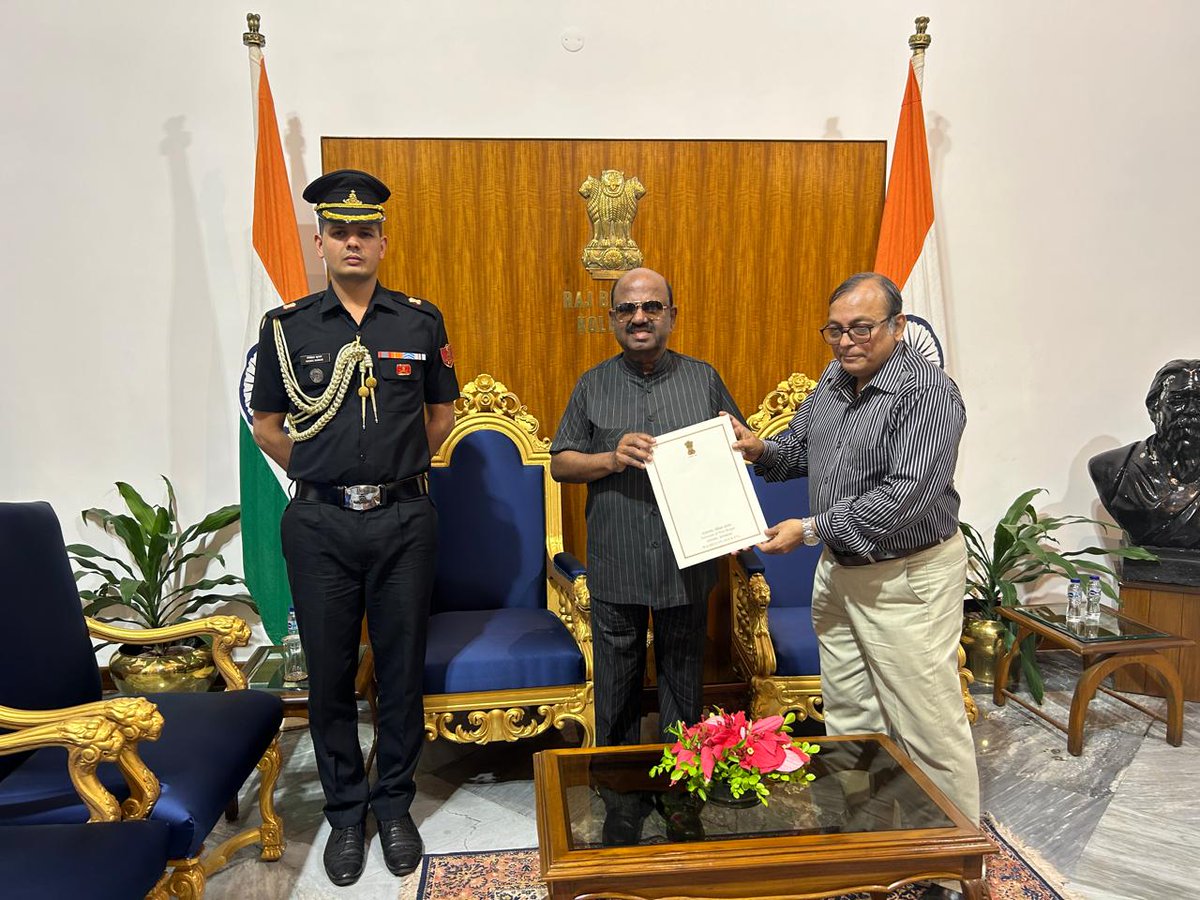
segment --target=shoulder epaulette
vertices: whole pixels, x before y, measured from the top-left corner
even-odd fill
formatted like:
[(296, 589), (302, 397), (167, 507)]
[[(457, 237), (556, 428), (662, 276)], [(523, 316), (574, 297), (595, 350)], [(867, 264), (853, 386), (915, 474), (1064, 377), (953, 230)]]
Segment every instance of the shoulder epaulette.
[(389, 293), (398, 306), (404, 307), (425, 313), (436, 318), (440, 314), (436, 306), (429, 301), (422, 298), (407, 295), (401, 292), (395, 291), (389, 291)]
[(318, 299), (323, 296), (323, 293), (317, 293), (305, 297), (298, 300), (283, 304), (282, 306), (271, 309), (266, 314), (266, 318), (278, 318), (310, 305)]

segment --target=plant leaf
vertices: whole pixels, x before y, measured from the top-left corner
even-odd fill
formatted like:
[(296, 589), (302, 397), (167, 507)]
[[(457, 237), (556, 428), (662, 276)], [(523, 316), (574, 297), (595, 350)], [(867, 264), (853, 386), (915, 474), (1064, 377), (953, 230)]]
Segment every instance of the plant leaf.
[(1022, 642), (1020, 655), (1022, 672), (1026, 679), (1031, 695), (1039, 706), (1043, 703), (1044, 695), (1044, 685), (1039, 666), (1036, 659), (1035, 650), (1037, 643), (1037, 635), (1028, 635)]
[(196, 596), (190, 599), (188, 603), (172, 615), (178, 617), (183, 617), (193, 614), (205, 606), (219, 602), (241, 603), (257, 614), (259, 611), (256, 604), (248, 594), (226, 594), (210, 593)]
[(122, 542), (139, 568), (144, 571), (146, 566), (146, 536), (136, 521), (129, 516), (121, 515), (113, 515), (108, 523), (116, 535)]
[(142, 586), (143, 582), (133, 579), (121, 579), (118, 586), (121, 602), (127, 605), (130, 605), (134, 596)]
[(1032, 517), (1036, 522), (1036, 514), (1030, 505), (1032, 498), (1047, 491), (1043, 488), (1035, 488), (1024, 492), (1012, 503), (1000, 521), (1012, 525), (1028, 512)]
[(120, 579), (120, 576), (108, 568), (99, 564), (83, 558), (72, 557), (72, 561), (80, 568), (74, 573), (76, 581), (83, 577), (94, 575), (100, 575), (108, 582), (116, 584)]
[(70, 544), (65, 547), (68, 553), (80, 558), (95, 559), (103, 559), (118, 566), (128, 574), (133, 576), (133, 570), (123, 561), (86, 544)]
[(180, 543), (189, 541), (201, 535), (218, 531), (240, 519), (240, 504), (231, 504), (208, 514), (204, 519), (185, 530)]
[(86, 524), (90, 524), (95, 523), (107, 528), (107, 522), (113, 517), (113, 513), (106, 509), (102, 508), (89, 508), (81, 511), (81, 519)]
[(178, 510), (175, 490), (171, 481), (164, 475), (160, 476), (166, 485), (168, 494), (168, 501), (167, 508), (170, 521), (174, 525), (178, 520)]
[(127, 483), (119, 481), (115, 485), (130, 511), (143, 530), (148, 533), (153, 532), (156, 515), (155, 508), (146, 502), (136, 490)]
[(172, 590), (166, 596), (171, 597), (184, 595), (201, 589), (206, 591), (218, 586), (240, 585), (245, 583), (238, 575), (226, 574), (215, 578), (208, 578), (199, 580)]

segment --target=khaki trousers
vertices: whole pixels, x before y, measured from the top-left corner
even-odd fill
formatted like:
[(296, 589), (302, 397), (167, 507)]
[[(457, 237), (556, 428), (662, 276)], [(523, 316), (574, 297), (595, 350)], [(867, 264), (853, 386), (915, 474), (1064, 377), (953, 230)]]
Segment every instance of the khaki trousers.
[(839, 565), (826, 550), (815, 572), (812, 615), (819, 646), (826, 731), (831, 735), (881, 732), (890, 735), (972, 822), (979, 821), (979, 786), (973, 741), (957, 675), (966, 573), (966, 554), (963, 536), (959, 533), (941, 544), (905, 558), (856, 567)]

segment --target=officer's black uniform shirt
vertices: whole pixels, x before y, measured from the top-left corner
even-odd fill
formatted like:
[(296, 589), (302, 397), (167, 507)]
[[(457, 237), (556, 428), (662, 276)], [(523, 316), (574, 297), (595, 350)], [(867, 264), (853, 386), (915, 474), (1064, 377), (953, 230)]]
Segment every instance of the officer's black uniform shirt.
[[(375, 399), (378, 410), (378, 424), (367, 397), (365, 429), (357, 363), (341, 407), (318, 434), (293, 446), (287, 473), (290, 478), (343, 485), (387, 483), (424, 472), (430, 466), (423, 405), (453, 402), (460, 394), (442, 314), (430, 303), (377, 285), (361, 323), (356, 324), (331, 287), (266, 314), (260, 333), (250, 408), (260, 412), (296, 412), (285, 390), (278, 359), (273, 321), (280, 319), (296, 379), (304, 393), (316, 399), (329, 385), (338, 351), (357, 336), (370, 351), (376, 379)], [(315, 417), (299, 424), (302, 429), (315, 422)]]

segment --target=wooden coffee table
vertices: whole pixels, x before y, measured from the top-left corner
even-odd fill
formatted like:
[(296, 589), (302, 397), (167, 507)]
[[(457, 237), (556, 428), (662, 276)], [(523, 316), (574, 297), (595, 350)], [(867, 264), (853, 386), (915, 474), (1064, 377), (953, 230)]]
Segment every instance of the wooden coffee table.
[(668, 841), (661, 815), (651, 811), (633, 845), (604, 847), (602, 839), (606, 802), (683, 790), (646, 773), (661, 757), (662, 745), (547, 750), (535, 756), (535, 783), (541, 868), (551, 899), (612, 897), (817, 898), (861, 890), (881, 899), (902, 884), (925, 879), (958, 880), (971, 900), (988, 897), (983, 874), (984, 856), (999, 849), (943, 795), (889, 738), (880, 734), (819, 739), (821, 750), (809, 767), (817, 779), (809, 784), (774, 784), (769, 805), (735, 810), (710, 801), (699, 811), (705, 837), (688, 841)]
[[(1018, 632), (1011, 648), (998, 662), (994, 685), (994, 702), (1001, 706), (1011, 699), (1054, 726), (1067, 733), (1069, 754), (1078, 756), (1082, 754), (1084, 727), (1088, 706), (1098, 690), (1167, 725), (1167, 741), (1174, 746), (1181, 746), (1183, 733), (1182, 684), (1177, 670), (1160, 651), (1195, 645), (1194, 640), (1165, 632), (1104, 606), (1098, 623), (1088, 626), (1067, 626), (1063, 604), (1041, 604), (1024, 607), (999, 607), (1001, 615), (1017, 624)], [(1020, 643), (1031, 634), (1039, 635), (1040, 643), (1069, 650), (1083, 659), (1083, 671), (1073, 693), (1069, 722), (1065, 725), (1007, 688), (1011, 664), (1020, 653)], [(1139, 665), (1160, 682), (1167, 698), (1168, 710), (1166, 717), (1103, 686), (1101, 681), (1116, 670), (1131, 665)]]

